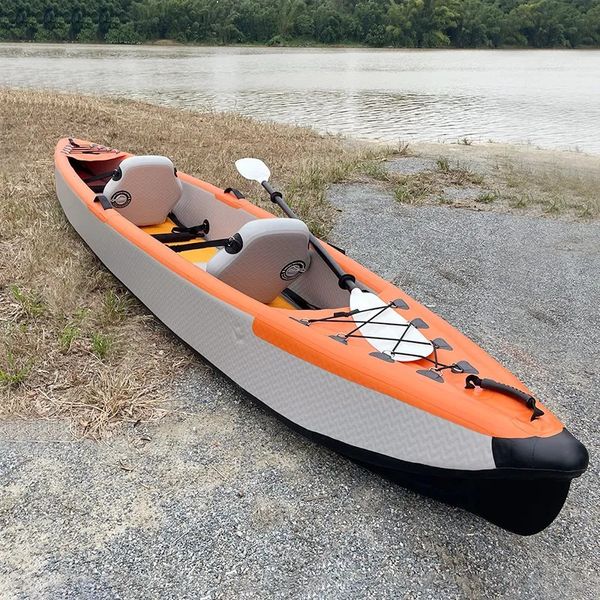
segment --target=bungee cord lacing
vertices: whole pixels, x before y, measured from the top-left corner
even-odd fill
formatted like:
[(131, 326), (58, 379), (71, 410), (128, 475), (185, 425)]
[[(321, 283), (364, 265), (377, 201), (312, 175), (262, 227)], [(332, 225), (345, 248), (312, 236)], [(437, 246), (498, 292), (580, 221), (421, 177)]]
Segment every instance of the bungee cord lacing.
[[(442, 363), (438, 358), (437, 352), (438, 348), (435, 342), (410, 341), (411, 344), (420, 344), (424, 345), (431, 344), (433, 348), (433, 358), (425, 357), (416, 354), (398, 351), (397, 349), (404, 340), (411, 327), (418, 329), (413, 322), (399, 323), (376, 322), (381, 325), (396, 326), (403, 328), (402, 333), (397, 337), (384, 337), (361, 334), (357, 334), (363, 326), (372, 322), (387, 309), (396, 307), (395, 302), (392, 301), (380, 307), (334, 312), (332, 316), (310, 319), (294, 319), (306, 326), (310, 326), (317, 323), (352, 323), (357, 325), (347, 333), (338, 333), (335, 337), (340, 341), (346, 341), (351, 338), (360, 338), (395, 342), (394, 348), (385, 354), (411, 357), (417, 360), (425, 360), (434, 366), (430, 368), (437, 372), (449, 369), (454, 373), (464, 373), (464, 369), (456, 363), (448, 364)], [(372, 316), (367, 317), (363, 320), (356, 320), (355, 315), (376, 311)]]

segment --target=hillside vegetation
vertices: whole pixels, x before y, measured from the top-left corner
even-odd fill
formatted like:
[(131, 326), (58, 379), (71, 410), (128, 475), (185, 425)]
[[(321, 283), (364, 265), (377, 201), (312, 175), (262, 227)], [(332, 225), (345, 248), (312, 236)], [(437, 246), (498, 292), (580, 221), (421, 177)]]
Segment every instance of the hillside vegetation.
[(139, 43), (163, 39), (187, 43), (218, 44), (245, 43), (270, 44), (304, 43), (339, 44), (362, 44), (371, 46), (414, 47), (567, 47), (600, 46), (600, 0), (136, 0), (3, 0), (0, 4), (0, 40), (103, 42), (114, 43)]

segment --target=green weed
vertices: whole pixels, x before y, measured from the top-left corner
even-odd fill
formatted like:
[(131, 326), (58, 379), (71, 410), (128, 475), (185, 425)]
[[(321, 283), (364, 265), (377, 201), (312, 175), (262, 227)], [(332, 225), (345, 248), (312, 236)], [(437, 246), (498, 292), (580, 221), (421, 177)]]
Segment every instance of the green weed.
[(34, 318), (39, 316), (44, 313), (45, 308), (41, 298), (34, 292), (25, 290), (13, 284), (10, 288), (11, 294), (14, 300), (18, 304), (25, 315), (30, 318)]
[(110, 336), (100, 333), (93, 333), (91, 340), (91, 347), (92, 353), (102, 360), (106, 359), (111, 351), (114, 345), (114, 340)]

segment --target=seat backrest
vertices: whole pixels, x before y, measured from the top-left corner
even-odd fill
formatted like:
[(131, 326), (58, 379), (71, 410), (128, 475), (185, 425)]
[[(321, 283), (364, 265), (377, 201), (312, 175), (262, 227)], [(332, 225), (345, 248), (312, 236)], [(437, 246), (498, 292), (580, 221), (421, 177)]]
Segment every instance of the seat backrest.
[(103, 193), (109, 200), (115, 209), (137, 226), (157, 225), (163, 223), (182, 195), (182, 186), (170, 158), (155, 155), (129, 157), (123, 160), (114, 175), (106, 184)]
[(301, 220), (293, 219), (268, 218), (255, 220), (243, 225), (235, 236), (241, 243), (241, 249), (233, 254), (231, 249), (223, 248), (209, 261), (206, 267), (207, 272), (242, 292), (264, 303), (268, 303), (275, 299), (279, 294), (309, 267), (309, 232), (307, 227)]

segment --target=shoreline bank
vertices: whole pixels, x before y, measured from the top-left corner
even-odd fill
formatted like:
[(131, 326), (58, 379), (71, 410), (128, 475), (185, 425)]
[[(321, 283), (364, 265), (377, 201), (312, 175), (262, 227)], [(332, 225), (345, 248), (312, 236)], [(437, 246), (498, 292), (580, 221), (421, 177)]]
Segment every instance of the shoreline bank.
[(51, 45), (118, 46), (162, 47), (219, 48), (246, 48), (279, 49), (283, 48), (348, 49), (419, 51), (520, 51), (526, 50), (533, 51), (596, 51), (600, 50), (600, 46), (586, 45), (572, 47), (558, 46), (537, 47), (512, 45), (494, 47), (484, 46), (460, 47), (447, 46), (437, 47), (387, 46), (373, 46), (357, 43), (340, 43), (330, 44), (314, 42), (287, 40), (283, 43), (231, 43), (221, 44), (209, 42), (205, 43), (191, 42), (183, 42), (172, 39), (157, 39), (136, 43), (119, 43), (96, 40), (92, 41), (73, 41), (69, 40), (55, 41), (15, 40), (0, 40), (0, 44), (22, 44)]

